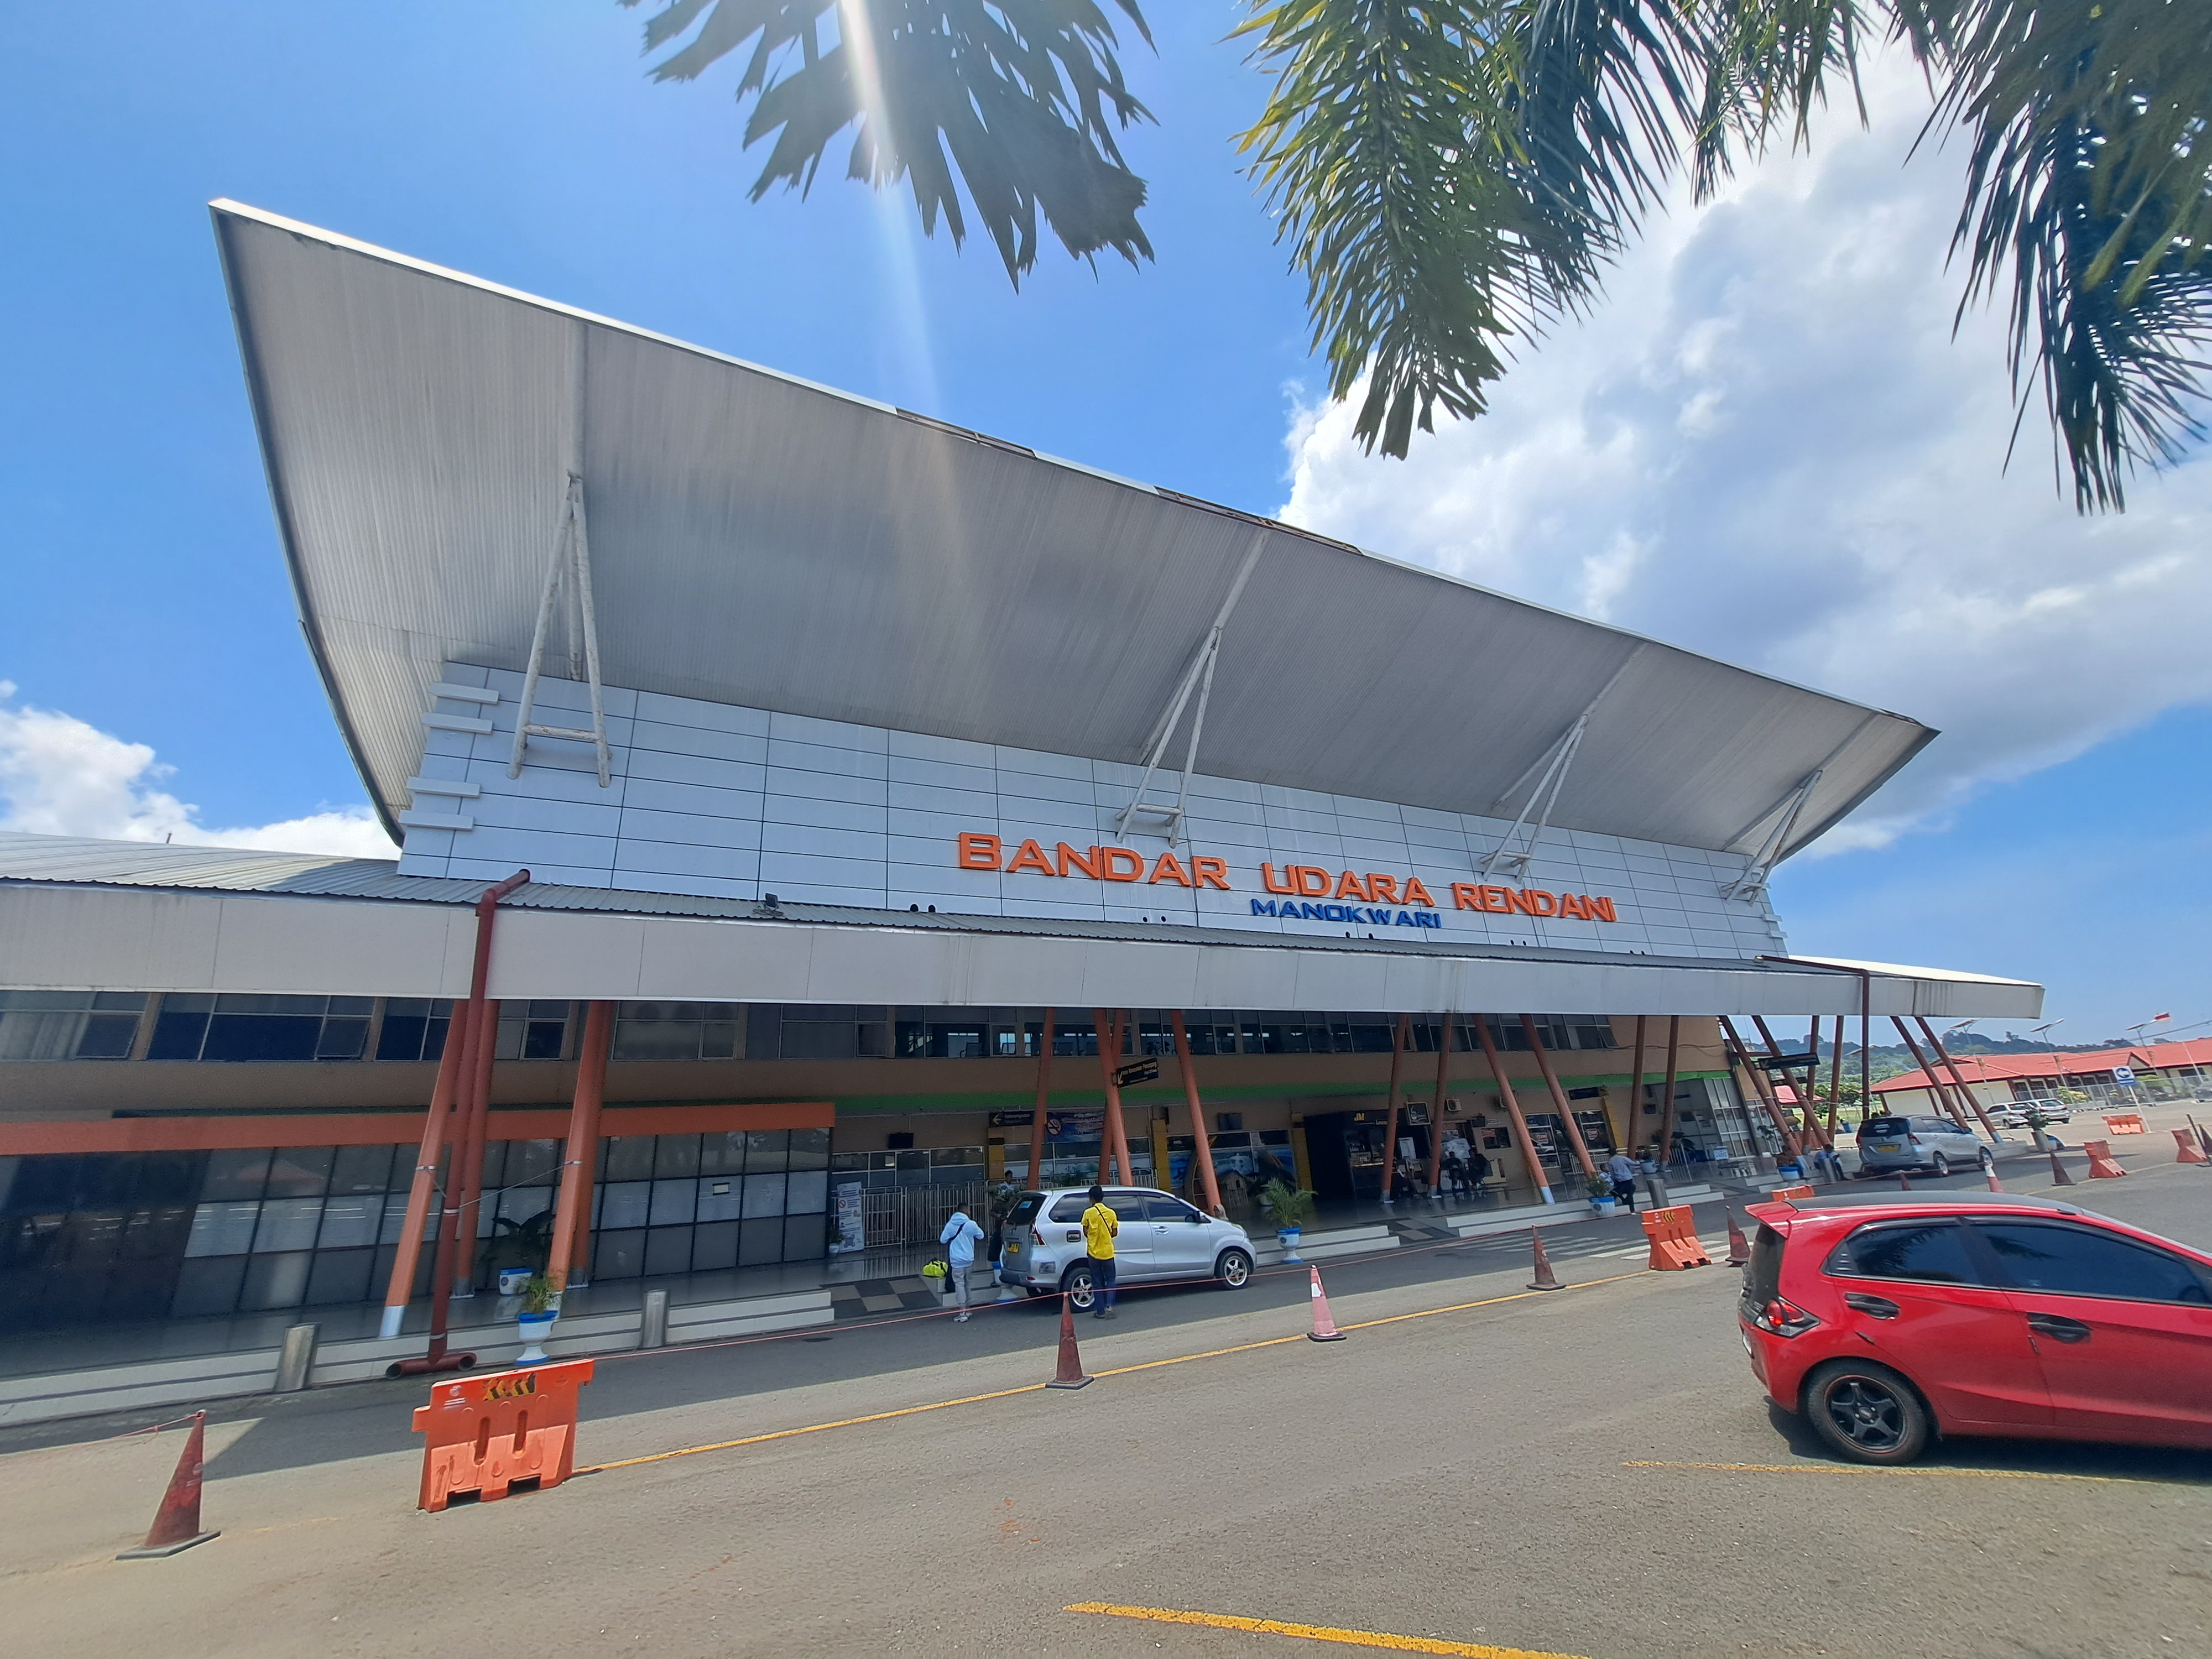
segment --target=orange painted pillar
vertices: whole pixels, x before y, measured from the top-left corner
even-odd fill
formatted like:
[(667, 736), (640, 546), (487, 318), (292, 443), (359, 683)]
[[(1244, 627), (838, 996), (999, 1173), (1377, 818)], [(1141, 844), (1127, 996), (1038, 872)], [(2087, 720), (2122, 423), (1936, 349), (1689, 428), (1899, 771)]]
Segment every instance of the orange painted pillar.
[(1644, 1071), (1647, 1016), (1637, 1016), (1633, 1042), (1632, 1077), (1623, 1139), (1619, 1144), (1619, 1150), (1632, 1159), (1638, 1157), (1638, 1139), (1644, 1102)]
[(418, 1267), (441, 1149), (452, 1131), (452, 1115), (462, 1057), (459, 1035), (465, 1020), (457, 1008), (449, 1015), (448, 1028), (437, 1071), (386, 1295), (379, 1336), (386, 1340), (398, 1335)]
[[(1194, 1134), (1194, 1156), (1200, 1171), (1208, 1211), (1218, 1218), (1226, 1214), (1220, 1197), (1216, 1170), (1211, 1153), (1210, 1139), (1201, 1104), (1182, 1010), (1171, 1012), (1171, 1026)], [(1155, 1184), (1164, 1186), (1164, 1171), (1155, 1170)]]
[(1952, 1118), (1962, 1133), (1972, 1133), (1966, 1116), (1966, 1109), (1954, 1100), (1951, 1089), (1923, 1054), (1902, 1018), (1892, 1017), (1893, 1024), (1913, 1059), (1915, 1063), (1929, 1079), (1930, 1094), (1945, 1114)]
[(1668, 1036), (1666, 1075), (1659, 1148), (1658, 1164), (1662, 1172), (1670, 1158), (1676, 1126), (1676, 1107), (1675, 1096), (1678, 1081), (1680, 1016), (1670, 1016)]
[(1752, 1058), (1729, 1017), (1723, 1016), (1719, 1022), (1732, 1057), (1751, 1080), (1753, 1091), (1780, 1135), (1785, 1149), (1793, 1158), (1802, 1155), (1800, 1139), (1783, 1110), (1770, 1080), (1761, 1070), (1753, 1064)]
[(557, 1290), (566, 1288), (580, 1265), (587, 1283), (590, 1264), (580, 1255), (579, 1219), (587, 1219), (597, 1163), (599, 1116), (604, 1097), (605, 1071), (612, 1036), (614, 1004), (597, 1000), (588, 1004), (564, 1149), (554, 1224), (546, 1270)]
[(1098, 1181), (1105, 1183), (1110, 1169), (1119, 1170), (1113, 1177), (1121, 1185), (1133, 1182), (1119, 1085), (1115, 1075), (1120, 1059), (1123, 1036), (1122, 1016), (1118, 1009), (1109, 1024), (1105, 1009), (1094, 1010), (1094, 1028), (1097, 1038), (1105, 1101), (1105, 1120), (1103, 1130)]
[(1393, 1190), (1397, 1166), (1397, 1146), (1401, 1096), (1401, 1077), (1402, 1059), (1410, 1044), (1410, 1013), (1401, 1013), (1393, 1027), (1393, 1048), (1389, 1079), (1382, 1200), (1386, 1205), (1394, 1203)]
[[(1803, 1083), (1791, 1085), (1802, 1092), (1799, 1105), (1802, 1118), (1801, 1136), (1803, 1150), (1808, 1152), (1820, 1149), (1827, 1144), (1820, 1133), (1818, 1113), (1813, 1101), (1818, 1069), (1816, 1061), (1808, 1070)], [(1753, 1020), (1771, 1056), (1780, 1057), (1782, 1051), (1763, 1017), (1753, 1015)], [(1818, 1042), (1818, 1019), (1814, 1017), (1809, 1042), (1816, 1050)]]
[(1524, 1116), (1485, 1020), (1478, 1016), (1474, 1020), (1474, 1028), (1498, 1089), (1501, 1100), (1508, 1112), (1519, 1149), (1533, 1181), (1537, 1184), (1542, 1201), (1549, 1205), (1557, 1201), (1547, 1178), (1543, 1165), (1538, 1156)]
[(1452, 1014), (1448, 1011), (1440, 1014), (1436, 1091), (1430, 1117), (1431, 1145), (1428, 1159), (1426, 1182), (1431, 1196), (1437, 1194), (1441, 1168), (1442, 1146), (1449, 1056), (1452, 1041)]
[(1923, 1034), (1938, 1058), (1948, 1071), (1956, 1087), (1977, 1115), (1992, 1142), (1998, 1140), (2000, 1137), (1985, 1109), (1969, 1086), (1956, 1062), (1949, 1054), (1942, 1039), (1925, 1017), (1917, 1017)]
[(1566, 1134), (1586, 1176), (1595, 1175), (1595, 1167), (1567, 1099), (1531, 1015), (1524, 1013), (1518, 1017), (1557, 1112), (1561, 1116)]
[(1051, 1066), (1055, 1037), (1055, 1011), (1050, 1007), (1044, 1010), (1036, 1095), (1030, 1133), (1030, 1152), (1026, 1183), (1032, 1189), (1043, 1190), (1042, 1166), (1046, 1142)]
[(1840, 1103), (1840, 1091), (1843, 1077), (1843, 1050), (1845, 1029), (1844, 1017), (1838, 1014), (1835, 1018), (1832, 1046), (1829, 1098), (1824, 1133), (1831, 1147), (1835, 1142)]

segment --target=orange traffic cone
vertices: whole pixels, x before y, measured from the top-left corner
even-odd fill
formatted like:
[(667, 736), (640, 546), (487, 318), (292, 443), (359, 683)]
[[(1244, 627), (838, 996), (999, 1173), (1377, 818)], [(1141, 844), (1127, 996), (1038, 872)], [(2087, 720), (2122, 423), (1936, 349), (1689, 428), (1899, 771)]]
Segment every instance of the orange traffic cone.
[(1527, 1288), (1538, 1291), (1557, 1291), (1565, 1288), (1558, 1279), (1550, 1263), (1538, 1230), (1532, 1226), (1533, 1255), (1535, 1277)]
[(1309, 1339), (1316, 1341), (1337, 1341), (1345, 1340), (1344, 1334), (1336, 1328), (1332, 1317), (1317, 1267), (1310, 1267), (1310, 1293), (1313, 1328), (1308, 1334)]
[(1904, 1191), (1912, 1190), (1908, 1176), (1904, 1173), (1900, 1172), (1898, 1178), (1899, 1190)]
[(196, 1412), (187, 1442), (143, 1546), (119, 1553), (117, 1560), (168, 1557), (220, 1535), (216, 1530), (201, 1530), (200, 1516), (204, 1449), (204, 1411)]
[(2059, 1153), (2054, 1148), (2050, 1154), (2054, 1184), (2061, 1186), (2076, 1183), (2067, 1171), (2060, 1158)]
[(1072, 1304), (1065, 1291), (1062, 1297), (1062, 1315), (1058, 1345), (1056, 1378), (1046, 1385), (1049, 1388), (1073, 1389), (1086, 1386), (1092, 1379), (1083, 1373), (1073, 1323)]
[(1985, 1170), (1984, 1174), (1989, 1190), (1994, 1193), (2002, 1193), (2005, 1191), (1993, 1164)]
[(1732, 1208), (1725, 1209), (1729, 1248), (1728, 1265), (1737, 1267), (1747, 1266), (1750, 1256), (1748, 1243), (1733, 1213)]

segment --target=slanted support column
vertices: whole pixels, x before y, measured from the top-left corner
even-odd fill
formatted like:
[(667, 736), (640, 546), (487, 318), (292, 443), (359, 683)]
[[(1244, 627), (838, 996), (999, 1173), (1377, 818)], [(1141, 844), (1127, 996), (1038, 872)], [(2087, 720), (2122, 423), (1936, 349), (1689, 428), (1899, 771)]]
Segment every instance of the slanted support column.
[(1958, 1090), (1971, 1107), (1993, 1144), (2002, 1139), (1983, 1105), (1972, 1091), (1954, 1060), (1950, 1056), (1940, 1036), (1925, 1017), (1917, 1017), (1923, 1034), (1938, 1058), (1946, 1067)]
[(1843, 1015), (1834, 1017), (1830, 1073), (1830, 1086), (1824, 1133), (1829, 1146), (1833, 1147), (1836, 1139), (1840, 1104), (1840, 1092), (1843, 1076), (1845, 1019)]
[(1522, 1112), (1485, 1019), (1475, 1015), (1472, 1024), (1508, 1114), (1516, 1143), (1533, 1181), (1536, 1183), (1543, 1203), (1551, 1205), (1557, 1201), (1548, 1182)]
[(452, 1115), (462, 1062), (461, 1031), (465, 1018), (456, 1009), (450, 1018), (437, 1073), (388, 1287), (379, 1334), (386, 1340), (399, 1335), (418, 1267), (441, 1150), (452, 1131)]
[[(1182, 1079), (1194, 1138), (1194, 1157), (1200, 1172), (1207, 1211), (1218, 1218), (1226, 1214), (1220, 1197), (1216, 1169), (1211, 1154), (1210, 1137), (1202, 1107), (1182, 1010), (1171, 1011), (1171, 1028)], [(1160, 1185), (1163, 1171), (1155, 1170), (1156, 1185)]]
[(614, 1004), (596, 1000), (588, 1005), (567, 1135), (547, 1270), (556, 1289), (565, 1289), (580, 1265), (588, 1279), (588, 1261), (579, 1261), (580, 1219), (587, 1217), (596, 1168), (599, 1118), (603, 1102), (606, 1065), (611, 1043)]
[(1382, 1203), (1394, 1205), (1393, 1189), (1397, 1166), (1397, 1133), (1400, 1119), (1401, 1068), (1403, 1058), (1410, 1045), (1410, 1014), (1401, 1012), (1393, 1026), (1393, 1047), (1389, 1077)]
[(1117, 1184), (1133, 1183), (1118, 1081), (1115, 1074), (1121, 1054), (1124, 1030), (1122, 1012), (1116, 1010), (1109, 1022), (1106, 1010), (1094, 1010), (1094, 1028), (1097, 1037), (1105, 1100), (1105, 1120), (1102, 1139), (1099, 1181), (1103, 1184), (1110, 1170)]
[[(1817, 1016), (1813, 1020), (1808, 1042), (1814, 1056), (1802, 1085), (1793, 1081), (1791, 1086), (1800, 1091), (1799, 1113), (1802, 1120), (1801, 1138), (1803, 1151), (1818, 1150), (1826, 1145), (1820, 1130), (1818, 1114), (1813, 1098), (1818, 1068), (1819, 1024)], [(1771, 1057), (1781, 1058), (1783, 1052), (1762, 1016), (1753, 1015), (1752, 1019)]]
[(1620, 1152), (1632, 1159), (1638, 1157), (1638, 1139), (1644, 1102), (1642, 1091), (1644, 1086), (1646, 1049), (1647, 1016), (1636, 1017), (1633, 1041), (1632, 1077), (1630, 1087), (1624, 1136), (1620, 1145)]
[(1427, 1163), (1426, 1182), (1431, 1198), (1439, 1198), (1443, 1133), (1449, 1060), (1453, 1040), (1452, 1015), (1449, 1011), (1440, 1013), (1435, 1098), (1430, 1116), (1431, 1144)]
[(1671, 1150), (1676, 1127), (1677, 1112), (1675, 1098), (1679, 1073), (1680, 1016), (1669, 1016), (1668, 1034), (1666, 1073), (1657, 1163), (1662, 1174), (1671, 1157)]
[(1771, 1082), (1756, 1065), (1729, 1017), (1721, 1017), (1720, 1024), (1733, 1059), (1750, 1079), (1753, 1091), (1780, 1136), (1784, 1148), (1792, 1158), (1802, 1156), (1801, 1139), (1790, 1122), (1772, 1090)]
[(1029, 1163), (1026, 1181), (1030, 1188), (1043, 1189), (1042, 1167), (1046, 1139), (1052, 1059), (1055, 1039), (1055, 1011), (1048, 1007), (1044, 1010), (1041, 1045), (1038, 1059), (1036, 1086), (1030, 1133)]
[(1588, 1176), (1595, 1175), (1595, 1166), (1577, 1123), (1569, 1102), (1540, 1039), (1540, 1033), (1531, 1016), (1523, 1012), (1518, 1017), (1543, 1079), (1584, 1175)]
[(1925, 1055), (1904, 1018), (1892, 1016), (1893, 1024), (1917, 1065), (1929, 1079), (1931, 1095), (1944, 1112), (1954, 1121), (1963, 1133), (1972, 1133), (1966, 1121), (1966, 1109), (1954, 1100), (1951, 1088)]

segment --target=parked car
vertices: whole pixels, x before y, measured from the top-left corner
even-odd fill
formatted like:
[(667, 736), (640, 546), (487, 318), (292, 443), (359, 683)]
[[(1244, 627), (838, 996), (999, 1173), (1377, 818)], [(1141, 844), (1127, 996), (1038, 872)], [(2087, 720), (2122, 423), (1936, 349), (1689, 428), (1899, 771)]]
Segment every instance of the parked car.
[(1899, 1193), (1802, 1199), (1750, 1206), (1758, 1224), (1740, 1305), (1740, 1326), (1753, 1371), (1777, 1407), (1802, 1415), (1826, 1443), (1844, 1457), (1878, 1465), (1911, 1462), (1936, 1436), (2002, 1436), (2212, 1449), (2212, 1256), (2073, 1206), (2020, 1194)]
[(1991, 1110), (1991, 1121), (2001, 1127), (2027, 1127), (2031, 1109), (2038, 1113), (2048, 1122), (2070, 1122), (2071, 1108), (2059, 1101), (2050, 1099), (2018, 1100), (2011, 1105)]
[[(1117, 1286), (1212, 1279), (1233, 1290), (1249, 1285), (1254, 1268), (1255, 1249), (1244, 1229), (1234, 1223), (1211, 1216), (1164, 1191), (1111, 1188), (1103, 1196), (1121, 1220), (1115, 1250)], [(1076, 1309), (1091, 1308), (1096, 1294), (1079, 1219), (1089, 1204), (1086, 1187), (1024, 1193), (1006, 1221), (999, 1266), (1000, 1280), (1036, 1296), (1064, 1291)]]
[(1945, 1117), (1883, 1115), (1865, 1119), (1858, 1129), (1856, 1144), (1863, 1177), (1923, 1170), (1940, 1177), (1954, 1170), (1978, 1165), (1985, 1171), (1993, 1166), (1994, 1154), (1988, 1146)]

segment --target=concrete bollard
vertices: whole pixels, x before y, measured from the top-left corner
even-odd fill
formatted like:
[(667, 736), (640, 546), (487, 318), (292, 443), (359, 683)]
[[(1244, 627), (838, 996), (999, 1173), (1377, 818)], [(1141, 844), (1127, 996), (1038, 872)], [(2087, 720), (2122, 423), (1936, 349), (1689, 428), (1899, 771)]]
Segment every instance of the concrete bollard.
[(307, 1385), (319, 1338), (319, 1326), (315, 1323), (301, 1323), (287, 1328), (276, 1369), (274, 1392), (293, 1392), (303, 1390)]
[(641, 1347), (648, 1349), (666, 1346), (668, 1325), (668, 1292), (663, 1289), (646, 1292), (641, 1319)]

